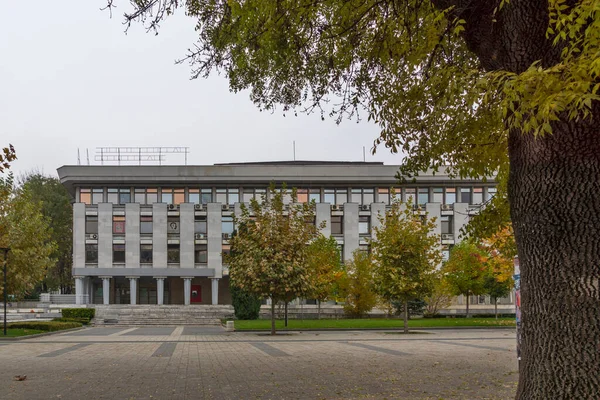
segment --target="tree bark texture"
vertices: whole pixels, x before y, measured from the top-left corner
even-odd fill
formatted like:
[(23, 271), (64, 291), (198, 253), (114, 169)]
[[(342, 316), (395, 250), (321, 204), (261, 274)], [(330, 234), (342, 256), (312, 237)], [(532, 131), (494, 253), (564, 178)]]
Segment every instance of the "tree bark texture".
[(317, 300), (318, 308), (318, 318), (320, 321), (321, 317), (321, 301), (319, 300)]
[(470, 296), (468, 292), (466, 295), (466, 318), (469, 318), (469, 312)]
[[(522, 307), (522, 353), (517, 399), (598, 399), (600, 389), (600, 105), (594, 102), (592, 119), (567, 122), (567, 118), (552, 124), (553, 134), (536, 138), (513, 128), (509, 134), (509, 199), (520, 264)], [(486, 70), (504, 70), (519, 73), (525, 70), (536, 60), (540, 60), (545, 68), (559, 63), (561, 48), (552, 46), (553, 37), (545, 38), (548, 22), (548, 0), (511, 0), (494, 16), (493, 11), (501, 0), (432, 0), (437, 7), (455, 6), (454, 16), (466, 20), (464, 35), (467, 45), (478, 57)], [(567, 4), (576, 4), (575, 0), (569, 0)]]

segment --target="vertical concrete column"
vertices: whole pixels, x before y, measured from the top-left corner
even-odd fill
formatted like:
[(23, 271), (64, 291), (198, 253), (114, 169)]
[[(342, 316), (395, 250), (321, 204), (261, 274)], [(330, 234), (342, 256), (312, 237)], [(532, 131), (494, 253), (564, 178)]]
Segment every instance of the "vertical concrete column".
[(86, 205), (83, 203), (74, 203), (73, 206), (73, 268), (85, 268), (85, 240), (86, 236), (85, 231), (85, 219)]
[(128, 203), (125, 205), (126, 223), (125, 238), (126, 248), (126, 268), (140, 268), (140, 203)]
[(358, 229), (359, 205), (356, 203), (345, 203), (344, 206), (343, 227), (344, 247), (344, 260), (352, 260), (352, 253), (359, 248), (359, 233)]
[[(429, 232), (429, 235), (438, 235), (439, 241), (437, 247), (440, 252), (442, 251), (441, 242), (441, 203), (427, 203), (426, 206), (427, 218), (431, 219), (434, 218), (436, 219), (435, 224), (435, 228)], [(436, 267), (437, 269), (441, 268), (441, 261)]]
[(110, 302), (110, 277), (102, 277), (103, 287), (103, 304), (107, 306)]
[(331, 236), (331, 206), (327, 203), (316, 203), (316, 223), (318, 228), (322, 222), (325, 222), (325, 227), (321, 231), (322, 234), (327, 237)]
[(218, 293), (219, 287), (218, 282), (219, 284), (219, 279), (217, 278), (211, 278), (211, 289), (212, 301), (212, 305), (217, 305), (218, 303)]
[(155, 268), (167, 268), (167, 206), (163, 203), (153, 203), (153, 266)]
[(84, 292), (83, 284), (83, 277), (78, 276), (73, 278), (75, 278), (75, 284), (76, 304), (79, 305), (84, 304), (83, 301), (83, 290)]
[(217, 278), (222, 278), (222, 245), (221, 204), (219, 203), (209, 203), (207, 206), (207, 246), (208, 254), (207, 267), (215, 270), (214, 277)]
[(164, 285), (165, 277), (154, 277), (157, 281), (157, 304), (159, 305), (163, 305), (164, 303)]
[(463, 226), (467, 224), (469, 219), (468, 212), (468, 203), (454, 203), (454, 212), (453, 216), (454, 222), (453, 227), (454, 239), (455, 243), (459, 242), (460, 231)]
[(113, 263), (112, 244), (113, 240), (112, 235), (112, 231), (113, 207), (112, 203), (100, 203), (98, 206), (98, 268), (112, 268)]
[(379, 217), (384, 218), (385, 216), (385, 203), (372, 203), (371, 206), (371, 237), (375, 239), (374, 228), (382, 226)]
[(130, 281), (130, 304), (133, 305), (137, 304), (137, 281), (138, 277), (128, 277)]
[(194, 204), (190, 203), (182, 203), (180, 206), (180, 268), (194, 268), (194, 244), (195, 246), (194, 237)]
[(191, 282), (193, 278), (191, 277), (183, 277), (184, 281), (184, 304), (186, 305), (190, 305), (191, 295)]

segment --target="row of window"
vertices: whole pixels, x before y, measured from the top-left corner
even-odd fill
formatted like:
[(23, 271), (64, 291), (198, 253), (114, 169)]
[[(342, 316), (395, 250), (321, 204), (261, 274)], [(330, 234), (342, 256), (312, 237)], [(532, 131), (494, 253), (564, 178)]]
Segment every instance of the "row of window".
[[(207, 244), (195, 244), (194, 253), (194, 262), (197, 264), (206, 264), (208, 260)], [(140, 264), (153, 264), (153, 244), (140, 244)], [(125, 244), (113, 244), (112, 255), (112, 262), (116, 264), (125, 263), (126, 248)], [(85, 244), (85, 262), (88, 264), (94, 264), (98, 263), (98, 244)], [(180, 244), (167, 244), (167, 262), (170, 264), (179, 264), (180, 260)], [(230, 250), (230, 245), (222, 245), (222, 254), (228, 254)]]
[[(347, 202), (354, 202), (360, 204), (369, 204), (377, 202), (390, 204), (394, 195), (406, 201), (410, 200), (418, 204), (425, 204), (430, 202), (448, 204), (454, 204), (460, 198), (460, 203), (480, 204), (494, 196), (497, 188), (491, 187), (487, 188), (487, 195), (484, 199), (484, 187), (432, 187), (414, 188), (353, 188), (349, 190), (344, 188), (329, 188), (297, 189), (297, 201), (303, 203), (314, 201), (318, 203), (343, 204)], [(182, 188), (108, 188), (105, 193), (103, 188), (79, 188), (79, 202), (87, 204), (97, 204), (103, 202), (118, 204), (134, 203), (145, 204), (163, 203), (172, 204), (180, 204), (186, 202), (197, 204), (207, 204), (213, 202), (232, 205), (238, 202), (249, 202), (252, 198), (260, 202), (266, 193), (266, 189), (260, 188), (245, 188), (241, 190), (237, 188), (191, 188), (186, 190)], [(289, 193), (283, 201), (287, 204), (292, 201), (292, 197)]]
[[(207, 223), (206, 216), (195, 215), (194, 220), (194, 233), (207, 235)], [(140, 216), (140, 234), (153, 234), (153, 220), (152, 216)], [(343, 223), (343, 216), (331, 216), (331, 235), (342, 235), (344, 230)], [(113, 218), (113, 234), (120, 235), (125, 235), (125, 216), (114, 215)], [(94, 215), (87, 215), (85, 229), (86, 234), (98, 234), (98, 217)], [(359, 216), (359, 235), (369, 235), (371, 232), (371, 216)], [(179, 216), (169, 216), (167, 220), (167, 234), (180, 234)], [(234, 228), (233, 216), (221, 216), (221, 230), (223, 234), (233, 234)], [(452, 233), (452, 216), (441, 216), (441, 229), (442, 233)]]

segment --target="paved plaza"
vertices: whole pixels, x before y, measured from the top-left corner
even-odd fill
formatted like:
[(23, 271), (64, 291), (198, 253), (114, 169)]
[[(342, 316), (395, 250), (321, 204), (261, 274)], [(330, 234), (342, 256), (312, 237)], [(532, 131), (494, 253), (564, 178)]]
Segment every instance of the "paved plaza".
[[(517, 373), (514, 330), (501, 329), (435, 330), (407, 335), (383, 331), (339, 332), (302, 332), (273, 337), (257, 333), (229, 333), (218, 327), (179, 326), (175, 327), (98, 327), (20, 341), (0, 341), (0, 399), (315, 399), (512, 399), (516, 391)], [(27, 379), (20, 381), (15, 380), (15, 375), (26, 375)]]

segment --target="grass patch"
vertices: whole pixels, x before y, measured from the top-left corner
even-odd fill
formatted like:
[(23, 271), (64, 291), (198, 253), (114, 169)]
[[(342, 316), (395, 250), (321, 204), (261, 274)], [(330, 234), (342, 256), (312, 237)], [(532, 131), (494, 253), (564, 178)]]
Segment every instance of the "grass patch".
[[(380, 329), (403, 328), (403, 321), (400, 319), (339, 319), (303, 320), (289, 319), (287, 329), (293, 330), (302, 329)], [(409, 328), (452, 327), (496, 327), (515, 326), (515, 318), (509, 318), (432, 318), (430, 319), (419, 319), (409, 320)], [(270, 330), (270, 320), (235, 320), (235, 330)], [(276, 329), (284, 329), (284, 320), (276, 320)]]
[(0, 339), (4, 337), (19, 337), (24, 336), (32, 335), (37, 334), (45, 332), (41, 330), (30, 329), (26, 329), (8, 328), (7, 330), (7, 334), (8, 335), (4, 336), (3, 331), (4, 330), (0, 330)]

